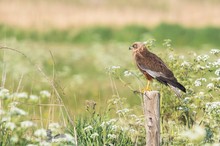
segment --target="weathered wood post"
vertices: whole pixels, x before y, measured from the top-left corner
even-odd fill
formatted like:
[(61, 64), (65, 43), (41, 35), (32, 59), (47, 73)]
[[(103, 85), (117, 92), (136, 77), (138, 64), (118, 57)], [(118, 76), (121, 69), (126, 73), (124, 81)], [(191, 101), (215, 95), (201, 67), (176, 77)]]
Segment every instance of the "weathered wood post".
[(147, 91), (143, 93), (144, 103), (144, 111), (146, 123), (145, 125), (146, 131), (146, 146), (159, 146), (160, 144), (160, 95), (158, 91)]

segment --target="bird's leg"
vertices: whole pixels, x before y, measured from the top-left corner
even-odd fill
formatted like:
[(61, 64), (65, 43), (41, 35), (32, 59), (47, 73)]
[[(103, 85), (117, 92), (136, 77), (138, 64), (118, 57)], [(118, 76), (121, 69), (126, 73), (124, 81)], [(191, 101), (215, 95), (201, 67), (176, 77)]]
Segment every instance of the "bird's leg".
[(150, 87), (150, 81), (148, 79), (147, 84), (147, 86), (143, 89), (140, 91), (143, 93), (146, 91), (150, 91), (151, 90)]
[(147, 82), (146, 91), (150, 91), (151, 90), (150, 87), (150, 81), (148, 80)]

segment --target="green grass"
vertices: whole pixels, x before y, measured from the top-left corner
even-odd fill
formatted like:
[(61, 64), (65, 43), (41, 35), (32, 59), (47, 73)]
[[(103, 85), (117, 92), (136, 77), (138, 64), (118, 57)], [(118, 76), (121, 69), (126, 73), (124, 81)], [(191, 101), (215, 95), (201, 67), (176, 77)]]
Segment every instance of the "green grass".
[(124, 27), (120, 28), (116, 28), (100, 26), (91, 27), (78, 29), (79, 28), (71, 28), (63, 30), (59, 30), (53, 29), (42, 32), (39, 32), (35, 30), (22, 30), (24, 29), (9, 27), (11, 26), (0, 25), (0, 39), (7, 39), (14, 38), (19, 41), (26, 40), (48, 43), (59, 43), (78, 44), (82, 45), (85, 44), (89, 45), (96, 43), (106, 44), (107, 43), (130, 43), (134, 41), (143, 41), (152, 38), (156, 39), (160, 43), (165, 39), (173, 39), (173, 44), (177, 47), (188, 46), (197, 47), (201, 47), (205, 45), (218, 46), (220, 45), (220, 29), (215, 27), (193, 28), (188, 28), (177, 25), (165, 24), (165, 23), (157, 26), (151, 29), (144, 26), (136, 25), (131, 25)]
[[(59, 89), (59, 86), (48, 80), (41, 83), (40, 79), (45, 77), (36, 75), (47, 73), (50, 74), (50, 69), (42, 71), (38, 74), (34, 74), (35, 82), (31, 89), (26, 88), (25, 78), (29, 78), (31, 74), (25, 73), (25, 76), (20, 80), (21, 84), (16, 86), (18, 90), (13, 92), (9, 90), (2, 88), (0, 90), (1, 112), (0, 132), (1, 130), (0, 141), (1, 145), (25, 145), (30, 144), (41, 145), (45, 144), (64, 145), (95, 145), (145, 145), (145, 137), (144, 120), (142, 105), (142, 96), (138, 94), (134, 94), (133, 91), (143, 87), (142, 77), (137, 70), (131, 69), (127, 69), (123, 66), (111, 66), (106, 69), (106, 78), (110, 81), (104, 80), (111, 85), (111, 93), (108, 93), (108, 99), (104, 99), (105, 95), (100, 95), (101, 101), (96, 97), (86, 100), (92, 93), (80, 97), (76, 99), (86, 101), (84, 106), (69, 102)], [(177, 98), (172, 91), (156, 82), (153, 83), (152, 88), (160, 91), (161, 97), (161, 144), (164, 145), (217, 145), (219, 138), (219, 113), (220, 105), (219, 100), (220, 96), (219, 75), (220, 77), (219, 60), (220, 50), (213, 49), (202, 54), (197, 54), (193, 51), (179, 55), (171, 49), (167, 40), (166, 41), (168, 53), (164, 54), (160, 54), (173, 70), (175, 75), (182, 84), (186, 87), (187, 91), (182, 98)], [(80, 92), (80, 85), (70, 89), (72, 93), (66, 93), (68, 97), (72, 99), (75, 93)], [(131, 96), (137, 101), (140, 106), (132, 107), (128, 104)], [(44, 89), (50, 89), (50, 92), (45, 91), (38, 93), (34, 88), (39, 84)], [(75, 112), (76, 107), (81, 108), (81, 115), (71, 114)], [(7, 60), (8, 54), (4, 54), (4, 61), (10, 62), (14, 57)], [(21, 123), (30, 121), (32, 124), (25, 126)], [(83, 91), (92, 89), (94, 93), (94, 86), (90, 86)], [(46, 135), (47, 129), (51, 130), (52, 135)], [(14, 72), (5, 67), (3, 72), (7, 70), (7, 73)], [(126, 97), (122, 91), (128, 88)], [(5, 84), (5, 87), (10, 88), (12, 84)], [(44, 87), (44, 84), (49, 84), (50, 87)], [(103, 77), (97, 75), (96, 80)], [(11, 78), (10, 73), (6, 81)], [(92, 78), (86, 82), (92, 82)], [(97, 105), (103, 104), (102, 108)], [(102, 83), (102, 86), (109, 86)], [(82, 115), (83, 111), (87, 116)], [(64, 79), (60, 75), (59, 79)], [(33, 79), (28, 81), (32, 83)], [(3, 74), (3, 78), (7, 77)], [(50, 75), (46, 77), (50, 79)], [(72, 89), (77, 90), (73, 92)]]
[[(35, 133), (35, 132), (43, 128), (43, 132), (50, 127), (50, 123), (59, 123), (60, 127), (53, 132), (53, 136), (57, 134), (71, 134), (72, 138), (80, 145), (111, 145), (144, 145), (145, 141), (144, 120), (142, 106), (142, 98), (139, 94), (134, 94), (132, 90), (141, 90), (145, 85), (145, 80), (132, 61), (132, 56), (128, 48), (135, 39), (146, 41), (154, 35), (161, 39), (154, 45), (153, 41), (147, 41), (152, 43), (150, 50), (160, 56), (168, 65), (174, 73), (177, 78), (187, 89), (187, 93), (181, 98), (177, 98), (169, 88), (153, 81), (152, 89), (160, 91), (161, 95), (161, 133), (163, 145), (200, 145), (217, 143), (219, 138), (219, 107), (218, 103), (220, 95), (219, 78), (219, 57), (220, 53), (218, 49), (212, 50), (211, 47), (203, 46), (207, 42), (211, 42), (200, 36), (197, 41), (201, 40), (200, 45), (196, 43), (193, 45), (201, 47), (193, 47), (181, 46), (182, 50), (173, 48), (181, 44), (188, 39), (192, 42), (196, 40), (178, 36), (178, 34), (185, 34), (186, 29), (179, 26), (162, 24), (154, 29), (148, 29), (141, 26), (129, 26), (122, 28), (110, 28), (100, 27), (88, 28), (84, 30), (62, 31), (57, 30), (45, 32), (38, 32), (30, 30), (25, 31), (1, 26), (1, 44), (15, 49), (21, 53), (8, 49), (0, 50), (0, 66), (1, 86), (9, 90), (0, 90), (1, 109), (5, 110), (1, 113), (0, 128), (0, 139), (1, 145), (26, 145), (31, 143), (37, 145), (49, 138)], [(192, 30), (201, 34), (209, 35), (219, 30), (212, 28), (194, 29), (190, 28), (185, 36), (190, 35), (194, 36), (194, 33), (188, 33)], [(170, 38), (175, 38), (172, 42), (177, 45), (170, 45), (170, 40), (162, 41), (162, 36), (159, 30), (166, 31)], [(37, 125), (26, 129), (22, 129), (21, 122), (28, 120), (33, 122)], [(16, 107), (23, 110), (29, 114), (12, 114), (11, 107)], [(47, 99), (40, 92), (47, 89), (51, 95)], [(35, 95), (39, 98), (33, 102), (30, 95)], [(70, 141), (64, 141), (59, 144), (70, 144)], [(13, 122), (17, 128), (10, 127)], [(27, 134), (33, 139), (26, 139)], [(16, 141), (16, 137), (20, 139), (23, 141)], [(21, 99), (21, 95), (26, 97)], [(6, 120), (9, 116), (11, 120)], [(28, 37), (31, 33), (32, 37)], [(219, 37), (217, 33), (215, 37)], [(9, 97), (5, 99), (5, 95)], [(6, 119), (3, 123), (2, 119)]]

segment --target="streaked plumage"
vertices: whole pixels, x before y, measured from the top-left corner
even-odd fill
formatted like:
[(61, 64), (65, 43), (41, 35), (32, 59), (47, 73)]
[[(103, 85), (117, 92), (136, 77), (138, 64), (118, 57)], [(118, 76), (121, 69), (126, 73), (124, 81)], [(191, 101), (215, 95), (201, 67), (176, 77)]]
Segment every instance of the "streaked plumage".
[(145, 45), (145, 43), (140, 42), (136, 42), (130, 47), (128, 48), (133, 51), (133, 55), (136, 62), (137, 66), (141, 72), (145, 75), (145, 77), (149, 80), (155, 79), (163, 84), (170, 86), (173, 91), (179, 96), (180, 96), (179, 90), (177, 90), (177, 88), (183, 91), (184, 92), (186, 92), (186, 90), (184, 86), (179, 83), (172, 72), (159, 57), (149, 51)]

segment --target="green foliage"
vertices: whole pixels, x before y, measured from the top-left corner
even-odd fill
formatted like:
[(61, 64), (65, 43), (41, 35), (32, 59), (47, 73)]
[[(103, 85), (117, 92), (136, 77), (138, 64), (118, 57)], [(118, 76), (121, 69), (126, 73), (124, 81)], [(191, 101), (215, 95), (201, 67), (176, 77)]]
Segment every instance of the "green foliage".
[[(206, 143), (217, 143), (219, 138), (219, 124), (220, 90), (220, 68), (219, 59), (220, 51), (217, 49), (213, 49), (206, 53), (198, 56), (195, 52), (189, 52), (183, 55), (174, 54), (172, 46), (170, 40), (165, 40), (164, 46), (166, 46), (170, 53), (160, 54), (163, 59), (174, 72), (175, 75), (182, 84), (186, 87), (187, 93), (182, 95), (182, 98), (177, 98), (172, 90), (168, 90), (166, 86), (159, 84), (156, 82), (153, 83), (152, 88), (160, 91), (161, 95), (161, 123), (162, 145), (181, 145), (196, 144), (203, 145)], [(125, 70), (120, 67), (113, 67), (111, 73), (124, 84), (129, 87), (132, 91), (138, 86), (142, 88), (144, 87), (141, 81), (141, 76), (137, 72), (130, 70), (123, 71)]]
[(198, 47), (203, 45), (206, 44), (210, 44), (218, 46), (220, 45), (217, 40), (220, 38), (220, 29), (212, 27), (208, 27), (197, 29), (199, 28), (185, 28), (179, 25), (174, 25), (162, 24), (153, 29), (152, 31), (152, 35), (159, 41), (163, 41), (164, 38), (168, 38), (172, 40), (173, 40), (173, 44), (176, 46), (194, 46)]
[(91, 117), (80, 119), (76, 121), (76, 128), (78, 143), (85, 145), (121, 145), (119, 146), (126, 145), (130, 145), (130, 146), (134, 145), (134, 143), (129, 136), (127, 131), (126, 130), (122, 130), (117, 126), (117, 122), (116, 119), (112, 119), (108, 120), (102, 118), (106, 117), (104, 115), (100, 115), (96, 113), (92, 115), (91, 116)]
[(200, 47), (207, 44), (207, 45), (218, 46), (220, 45), (220, 29), (215, 27), (193, 28), (186, 28), (176, 24), (176, 25), (167, 24), (163, 23), (152, 29), (148, 29), (147, 27), (138, 25), (130, 25), (120, 28), (115, 28), (100, 26), (90, 27), (81, 29), (71, 28), (63, 30), (59, 30), (53, 29), (43, 32), (39, 32), (35, 30), (25, 30), (17, 28), (13, 28), (5, 25), (0, 25), (0, 39), (15, 38), (20, 41), (23, 40), (27, 40), (44, 42), (57, 43), (84, 44), (89, 44), (100, 43), (102, 44), (114, 42), (119, 42), (130, 43), (134, 41), (134, 40), (138, 41), (142, 41), (153, 38), (159, 41), (157, 42), (162, 42), (165, 38), (173, 40), (174, 46), (189, 46)]
[(126, 42), (130, 43), (134, 41), (134, 40), (138, 41), (142, 41), (145, 34), (146, 36), (149, 32), (149, 31), (146, 27), (142, 26), (134, 25), (130, 25), (128, 26), (121, 28), (123, 29), (114, 30), (114, 35), (111, 39), (114, 41), (122, 42)]
[(84, 29), (80, 31), (75, 35), (73, 39), (73, 43), (86, 43), (84, 42), (90, 43), (97, 42), (101, 42), (105, 43), (112, 39), (113, 35), (113, 30), (111, 28), (103, 27), (92, 27), (94, 28), (90, 28)]
[[(44, 133), (49, 126), (50, 122), (58, 122), (61, 127), (61, 131), (53, 134), (53, 137), (59, 134), (71, 134), (71, 138), (80, 145), (92, 144), (139, 145), (145, 145), (144, 119), (142, 109), (142, 96), (135, 94), (145, 86), (145, 80), (142, 75), (131, 62), (132, 54), (128, 50), (129, 45), (121, 43), (116, 43), (108, 44), (107, 38), (105, 44), (101, 44), (96, 37), (98, 42), (84, 46), (69, 45), (38, 44), (26, 41), (26, 35), (21, 35), (20, 40), (10, 39), (5, 39), (5, 45), (15, 46), (27, 56), (22, 55), (10, 50), (1, 50), (0, 59), (2, 86), (10, 90), (1, 89), (1, 110), (5, 110), (1, 114), (0, 124), (1, 140), (2, 145), (15, 144), (19, 145), (36, 144), (47, 141), (47, 137), (41, 137), (38, 139), (35, 133), (37, 131)], [(161, 44), (162, 51), (155, 48), (156, 44), (154, 39), (146, 41), (150, 49), (161, 57), (171, 69), (177, 78), (187, 89), (187, 93), (183, 94), (182, 98), (177, 98), (173, 92), (166, 86), (153, 82), (152, 89), (161, 91), (161, 127), (162, 145), (195, 145), (214, 144), (218, 142), (219, 138), (219, 109), (220, 87), (219, 80), (220, 72), (219, 57), (220, 53), (219, 49), (206, 49), (201, 52), (190, 50), (179, 52), (173, 48), (171, 43), (176, 41), (167, 39)], [(58, 102), (61, 98), (65, 104), (76, 117), (74, 125), (70, 125), (67, 121), (66, 113), (62, 115), (62, 110), (58, 106), (57, 110), (52, 110), (54, 104), (63, 105)], [(43, 94), (37, 94), (44, 89), (51, 90), (50, 83), (54, 83), (54, 87), (61, 93), (64, 92), (60, 99), (54, 97), (54, 89), (50, 92), (54, 98), (48, 98), (41, 100)], [(11, 114), (11, 106), (14, 102), (19, 103), (13, 106), (28, 113), (27, 115), (21, 115)], [(27, 130), (21, 131), (22, 127), (21, 122), (27, 121), (36, 122), (37, 125)], [(61, 37), (57, 36), (50, 38), (50, 35), (59, 35), (59, 31), (55, 31), (46, 37), (48, 42), (55, 40), (58, 42)], [(88, 105), (86, 115), (83, 107), (86, 100), (95, 100), (95, 107), (93, 103)], [(113, 29), (107, 29), (103, 35), (101, 29), (99, 35), (104, 37), (106, 33), (114, 36)], [(34, 103), (30, 101), (31, 95), (36, 93), (40, 100)], [(42, 41), (41, 34), (34, 31), (32, 35), (40, 41)], [(52, 55), (46, 53), (45, 48), (53, 48)], [(49, 116), (50, 110), (54, 111), (52, 115), (56, 115), (54, 119)], [(74, 36), (72, 32), (66, 32), (62, 35)], [(26, 139), (27, 132), (34, 139)], [(3, 117), (7, 117), (10, 116), (10, 120), (2, 121)], [(12, 130), (7, 127), (13, 126), (12, 122), (17, 127)], [(37, 116), (38, 122), (32, 119), (32, 115)], [(134, 32), (134, 36), (141, 38), (140, 35)], [(16, 136), (22, 140), (16, 142)], [(20, 99), (21, 95), (28, 98)], [(145, 29), (140, 27), (138, 30), (142, 31)], [(41, 117), (47, 117), (45, 122)], [(40, 107), (42, 107), (42, 114), (40, 114)], [(72, 40), (67, 37), (65, 41)], [(66, 126), (62, 123), (68, 123)]]

